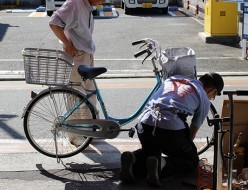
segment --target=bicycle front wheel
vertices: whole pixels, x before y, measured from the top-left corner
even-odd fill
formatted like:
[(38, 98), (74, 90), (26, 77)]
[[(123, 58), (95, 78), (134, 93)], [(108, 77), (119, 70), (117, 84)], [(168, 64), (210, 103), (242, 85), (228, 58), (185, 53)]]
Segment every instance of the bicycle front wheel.
[[(63, 118), (69, 107), (82, 100), (85, 99), (84, 95), (76, 90), (69, 88), (60, 88), (58, 87), (45, 90), (37, 95), (31, 102), (28, 106), (25, 113), (24, 118), (24, 128), (25, 134), (28, 140), (33, 147), (39, 152), (47, 156), (57, 158), (64, 158), (72, 156), (78, 153), (86, 148), (92, 140), (92, 138), (80, 136), (81, 137), (80, 141), (81, 145), (73, 145), (73, 144), (70, 138), (72, 134), (68, 132), (62, 131), (55, 127), (55, 123), (62, 118)], [(71, 116), (67, 119), (71, 119), (70, 117), (79, 117), (89, 119), (96, 119), (96, 113), (93, 105), (87, 99), (80, 107), (75, 110)]]
[[(207, 122), (207, 119), (205, 119), (204, 123), (202, 125), (199, 129), (194, 140), (194, 142), (197, 148), (198, 155), (202, 154), (204, 152), (211, 146), (212, 146), (214, 135), (214, 126), (212, 126), (210, 127)], [(215, 108), (211, 102), (210, 109), (210, 110), (208, 114), (209, 119), (213, 119), (217, 112)]]

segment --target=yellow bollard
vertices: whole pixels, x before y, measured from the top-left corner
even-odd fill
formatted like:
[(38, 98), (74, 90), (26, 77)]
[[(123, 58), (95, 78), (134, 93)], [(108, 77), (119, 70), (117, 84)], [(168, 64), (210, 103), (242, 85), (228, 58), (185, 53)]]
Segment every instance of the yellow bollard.
[(217, 0), (208, 0), (205, 5), (204, 26), (204, 32), (199, 33), (199, 36), (203, 39), (204, 39), (206, 43), (228, 43), (237, 44), (240, 42), (240, 38), (238, 34), (238, 10), (237, 3), (233, 2), (221, 2)]
[(238, 10), (237, 3), (231, 2), (218, 2), (215, 0), (210, 0), (206, 3), (205, 8), (205, 20), (204, 31), (214, 36), (216, 36), (223, 35), (221, 36), (237, 35), (238, 29)]

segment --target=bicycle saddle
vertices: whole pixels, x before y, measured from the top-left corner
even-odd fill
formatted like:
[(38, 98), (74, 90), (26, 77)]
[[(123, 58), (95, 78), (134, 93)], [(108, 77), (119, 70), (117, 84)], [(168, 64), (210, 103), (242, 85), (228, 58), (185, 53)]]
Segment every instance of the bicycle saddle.
[(106, 72), (108, 70), (104, 67), (90, 67), (85, 65), (81, 65), (78, 67), (78, 71), (79, 75), (85, 79), (92, 79), (101, 74)]

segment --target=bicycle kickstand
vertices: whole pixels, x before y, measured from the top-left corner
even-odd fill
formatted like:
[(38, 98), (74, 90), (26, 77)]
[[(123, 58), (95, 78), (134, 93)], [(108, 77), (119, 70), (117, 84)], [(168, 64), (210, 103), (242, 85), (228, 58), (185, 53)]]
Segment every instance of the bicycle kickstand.
[(56, 136), (57, 132), (56, 133), (57, 129), (54, 129), (54, 139), (55, 147), (56, 155), (57, 163), (59, 164), (61, 160), (58, 156), (58, 151), (57, 138)]

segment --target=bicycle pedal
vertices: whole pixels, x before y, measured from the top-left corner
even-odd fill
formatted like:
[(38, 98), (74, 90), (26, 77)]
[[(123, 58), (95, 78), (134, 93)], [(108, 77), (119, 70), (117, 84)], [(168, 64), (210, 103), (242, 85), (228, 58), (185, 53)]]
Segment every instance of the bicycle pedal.
[(133, 137), (135, 133), (135, 129), (134, 128), (130, 128), (129, 133), (128, 133), (130, 138), (134, 138)]

